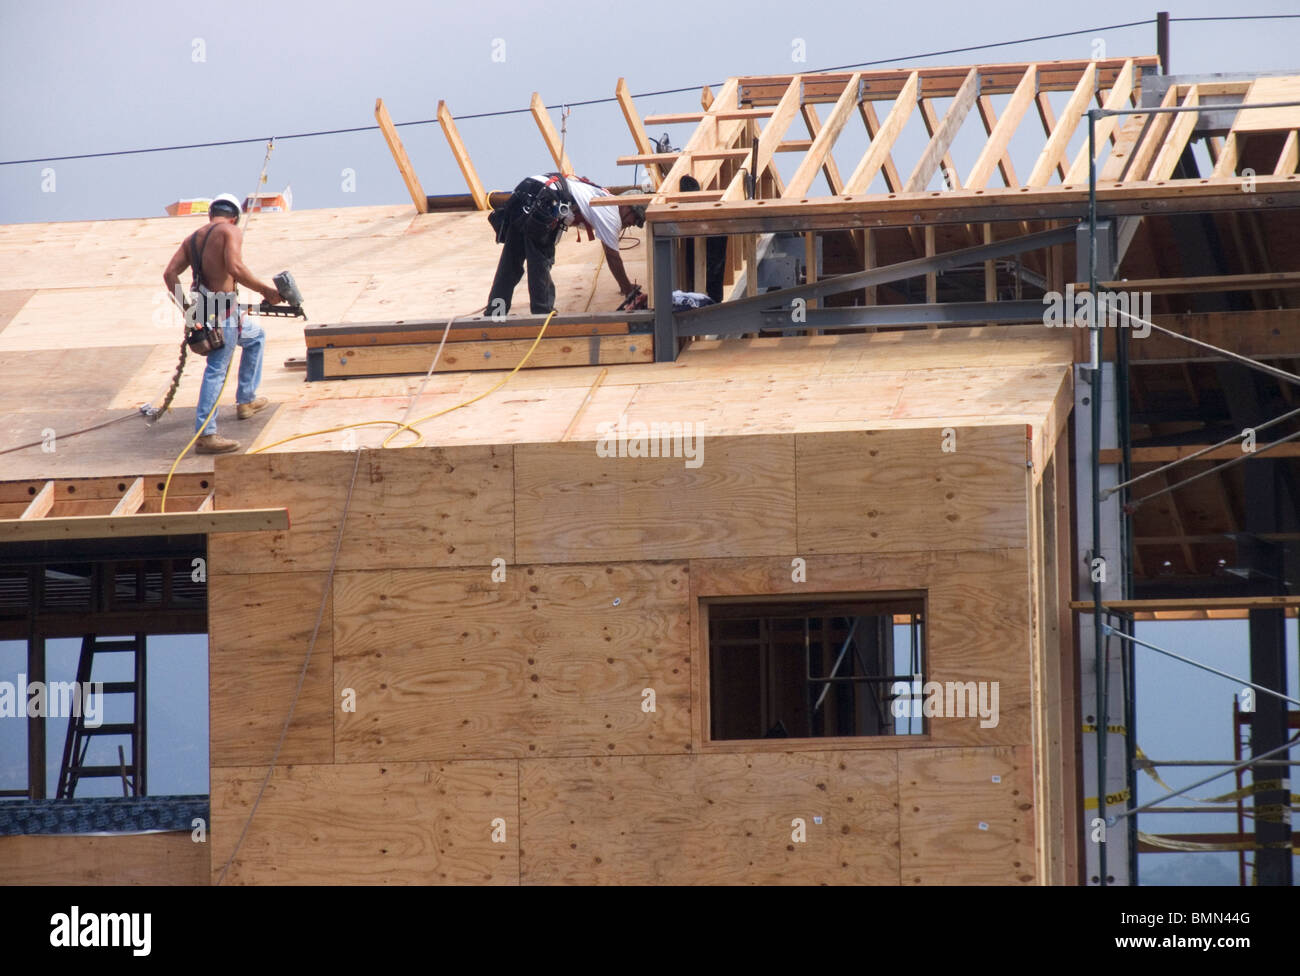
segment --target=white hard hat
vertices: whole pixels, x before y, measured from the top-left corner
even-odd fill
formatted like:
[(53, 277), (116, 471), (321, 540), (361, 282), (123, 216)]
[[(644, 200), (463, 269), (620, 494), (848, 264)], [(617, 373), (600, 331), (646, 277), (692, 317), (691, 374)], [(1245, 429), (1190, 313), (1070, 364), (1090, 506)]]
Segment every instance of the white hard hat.
[(240, 201), (232, 193), (223, 193), (212, 199), (209, 209), (209, 216), (214, 215), (238, 217), (242, 211)]

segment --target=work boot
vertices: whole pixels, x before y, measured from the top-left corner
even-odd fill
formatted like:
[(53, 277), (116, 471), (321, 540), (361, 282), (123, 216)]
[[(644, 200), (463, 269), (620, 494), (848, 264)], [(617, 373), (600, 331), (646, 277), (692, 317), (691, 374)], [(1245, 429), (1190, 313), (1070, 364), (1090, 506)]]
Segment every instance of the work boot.
[(195, 445), (195, 451), (199, 454), (221, 454), (234, 452), (240, 450), (240, 442), (222, 437), (216, 433), (199, 437)]
[(268, 406), (269, 402), (266, 397), (256, 397), (252, 402), (237, 404), (237, 418), (240, 420), (247, 419), (257, 412)]

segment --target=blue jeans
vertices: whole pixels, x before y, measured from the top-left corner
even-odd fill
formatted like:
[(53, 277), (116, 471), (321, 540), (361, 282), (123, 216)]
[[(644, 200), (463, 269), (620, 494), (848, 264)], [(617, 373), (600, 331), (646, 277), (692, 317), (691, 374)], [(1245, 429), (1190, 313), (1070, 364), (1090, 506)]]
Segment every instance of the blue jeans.
[(228, 317), (223, 324), (224, 346), (208, 355), (196, 412), (195, 431), (199, 431), (209, 411), (213, 410), (213, 416), (202, 432), (206, 435), (216, 434), (217, 430), (217, 411), (212, 409), (217, 400), (236, 344), (242, 348), (238, 373), (236, 402), (241, 404), (253, 401), (260, 383), (265, 337), (265, 333), (255, 319), (241, 313), (242, 329), (236, 329), (236, 316)]

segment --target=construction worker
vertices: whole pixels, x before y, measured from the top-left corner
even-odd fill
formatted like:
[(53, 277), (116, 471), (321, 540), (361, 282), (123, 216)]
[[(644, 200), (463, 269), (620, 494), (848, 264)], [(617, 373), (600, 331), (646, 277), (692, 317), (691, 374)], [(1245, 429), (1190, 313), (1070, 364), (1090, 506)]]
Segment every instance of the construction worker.
[(236, 343), (241, 349), (236, 395), (238, 420), (247, 419), (268, 405), (268, 399), (255, 395), (260, 382), (265, 335), (260, 325), (239, 308), (237, 284), (259, 292), (267, 303), (274, 304), (281, 299), (278, 288), (255, 277), (242, 261), (242, 233), (237, 225), (241, 210), (237, 197), (225, 192), (214, 199), (209, 208), (209, 225), (196, 231), (182, 243), (164, 270), (163, 278), (169, 294), (184, 309), (186, 305), (178, 278), (188, 266), (194, 272), (191, 291), (200, 324), (209, 323), (209, 313), (216, 312), (211, 324), (219, 328), (224, 343), (209, 352), (196, 411), (195, 431), (203, 430), (194, 447), (198, 454), (221, 454), (239, 450), (239, 442), (218, 436), (216, 405)]
[(644, 206), (592, 207), (593, 199), (611, 195), (608, 190), (579, 177), (552, 173), (528, 178), (519, 183), (505, 206), (494, 211), (489, 218), (503, 248), (486, 308), (487, 314), (498, 317), (508, 314), (514, 290), (527, 267), (531, 313), (546, 314), (554, 309), (555, 289), (550, 273), (558, 240), (570, 225), (586, 230), (590, 240), (597, 236), (604, 247), (606, 262), (626, 301), (632, 301), (641, 290), (627, 278), (619, 250), (619, 238), (622, 228), (645, 225)]

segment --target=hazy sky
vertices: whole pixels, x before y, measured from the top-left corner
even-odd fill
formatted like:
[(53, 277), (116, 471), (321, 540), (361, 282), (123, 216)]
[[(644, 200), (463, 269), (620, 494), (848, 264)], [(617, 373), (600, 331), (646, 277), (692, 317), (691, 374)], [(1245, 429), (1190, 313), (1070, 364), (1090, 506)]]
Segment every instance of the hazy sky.
[[(9, 160), (173, 145), (372, 125), (375, 98), (382, 95), (396, 121), (433, 118), (440, 98), (458, 115), (525, 108), (534, 89), (551, 105), (611, 96), (621, 75), (634, 93), (720, 82), (730, 75), (816, 69), (1066, 31), (1090, 30), (1084, 35), (899, 63), (950, 64), (1089, 57), (1100, 40), (1108, 56), (1155, 53), (1154, 25), (1091, 33), (1091, 28), (1152, 18), (1163, 7), (1175, 17), (1296, 12), (1289, 0), (1227, 5), (1215, 0), (1189, 0), (1142, 7), (1120, 0), (1066, 6), (1019, 0), (914, 4), (837, 0), (807, 4), (761, 0), (735, 5), (670, 2), (632, 6), (569, 0), (546, 16), (536, 3), (294, 2), (208, 4), (71, 2), (23, 3), (0, 0), (0, 159)], [(248, 145), (74, 161), (0, 166), (0, 222), (162, 215), (164, 205), (180, 197), (253, 190), (266, 148), (262, 141)], [(268, 186), (293, 185), (296, 209), (405, 202), (408, 198), (380, 133), (371, 131), (276, 143)], [(1174, 23), (1171, 62), (1175, 72), (1274, 70), (1297, 66), (1300, 22)], [(505, 189), (550, 162), (529, 115), (463, 121), (461, 131), (487, 187)], [(573, 108), (566, 145), (578, 171), (604, 183), (628, 182), (629, 170), (612, 165), (614, 157), (633, 148), (616, 104)], [(464, 192), (464, 183), (436, 125), (400, 129), (426, 193)], [(695, 92), (637, 100), (640, 113), (687, 110), (699, 103)], [(42, 192), (43, 169), (54, 169), (54, 192)], [(355, 192), (343, 190), (345, 168), (355, 171)], [(792, 62), (797, 40), (807, 61)]]
[[(635, 93), (717, 82), (736, 74), (789, 72), (922, 55), (894, 66), (1087, 58), (1104, 42), (1106, 57), (1155, 53), (1155, 25), (1093, 32), (1092, 28), (1150, 18), (1162, 7), (1177, 17), (1295, 13), (1293, 0), (1226, 5), (1219, 0), (1174, 0), (1145, 7), (1121, 0), (1065, 5), (1018, 0), (914, 4), (833, 0), (811, 4), (757, 0), (741, 4), (662, 3), (627, 5), (577, 0), (549, 6), (535, 3), (245, 2), (199, 5), (0, 0), (0, 161), (249, 138), (252, 144), (83, 160), (0, 165), (0, 223), (156, 216), (175, 198), (253, 191), (269, 135), (372, 125), (375, 98), (382, 95), (396, 121), (433, 118), (440, 98), (458, 115), (525, 108), (534, 89), (551, 105), (611, 96), (621, 75)], [(269, 188), (293, 185), (296, 209), (404, 203), (409, 199), (378, 131), (278, 142), (269, 167)], [(1145, 654), (1139, 667), (1143, 749), (1158, 758), (1230, 756), (1231, 686)], [(1171, 62), (1175, 73), (1300, 69), (1300, 21), (1173, 24)], [(499, 190), (550, 164), (532, 120), (526, 114), (462, 121), (461, 130), (485, 184)], [(568, 123), (567, 148), (579, 171), (605, 184), (629, 181), (612, 160), (633, 148), (616, 104), (574, 107)], [(1144, 628), (1143, 637), (1177, 650), (1189, 647), (1228, 670), (1245, 669), (1244, 624), (1200, 628), (1166, 625)], [(465, 191), (463, 182), (437, 125), (399, 129), (427, 194)], [(188, 792), (206, 776), (206, 712), (197, 706), (176, 709), (189, 723), (182, 737), (191, 760), (170, 767), (155, 783)], [(1234, 859), (1161, 855), (1143, 858), (1151, 880), (1232, 878)], [(1090, 31), (1079, 36), (948, 55), (928, 52), (1074, 30)], [(1143, 821), (1143, 830), (1228, 830), (1231, 825), (1211, 817)], [(698, 92), (638, 99), (639, 112), (686, 111), (698, 104)], [(1294, 690), (1295, 622), (1288, 625)], [(1225, 779), (1202, 793), (1222, 793), (1231, 787)], [(1165, 773), (1172, 784), (1191, 782), (1176, 772)], [(348, 170), (354, 173), (355, 191), (344, 188)], [(807, 61), (791, 61), (800, 44)], [(1144, 776), (1143, 800), (1153, 796)]]

